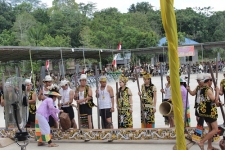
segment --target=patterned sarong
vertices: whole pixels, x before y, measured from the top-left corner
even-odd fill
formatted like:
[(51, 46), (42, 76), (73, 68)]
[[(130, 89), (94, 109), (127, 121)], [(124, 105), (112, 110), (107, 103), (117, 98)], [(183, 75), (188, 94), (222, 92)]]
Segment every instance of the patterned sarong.
[(36, 138), (38, 142), (45, 142), (43, 141), (47, 142), (51, 140), (50, 127), (48, 123), (48, 122), (45, 117), (39, 114), (36, 114), (35, 127), (35, 132)]

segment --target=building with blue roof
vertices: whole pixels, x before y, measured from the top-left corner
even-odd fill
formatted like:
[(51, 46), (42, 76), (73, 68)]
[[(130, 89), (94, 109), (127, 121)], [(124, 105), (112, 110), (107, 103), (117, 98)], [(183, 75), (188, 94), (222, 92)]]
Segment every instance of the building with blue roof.
[[(185, 46), (189, 45), (189, 46), (197, 44), (199, 44), (199, 43), (195, 41), (185, 37), (184, 43), (183, 41), (182, 43), (181, 41), (180, 46), (185, 45)], [(199, 50), (195, 49), (195, 55), (191, 57), (191, 59), (193, 63), (198, 62), (198, 51)], [(166, 37), (164, 37), (160, 39), (159, 42), (158, 46), (163, 46), (167, 41)], [(180, 62), (181, 64), (185, 64), (187, 61), (186, 62), (186, 57), (180, 57)]]

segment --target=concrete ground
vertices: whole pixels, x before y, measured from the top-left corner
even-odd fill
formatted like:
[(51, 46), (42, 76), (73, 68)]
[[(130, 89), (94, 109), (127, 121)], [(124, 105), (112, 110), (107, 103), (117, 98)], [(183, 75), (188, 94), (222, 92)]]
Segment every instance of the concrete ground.
[[(159, 140), (155, 141), (122, 141), (124, 142), (119, 141), (115, 141), (111, 143), (103, 142), (92, 141), (87, 143), (82, 142), (74, 141), (74, 143), (70, 142), (64, 142), (60, 141), (60, 146), (54, 149), (60, 149), (68, 150), (72, 148), (81, 149), (90, 149), (94, 150), (96, 149), (117, 150), (124, 149), (135, 150), (143, 148), (144, 149), (160, 150), (171, 149), (174, 145), (175, 141), (168, 141)], [(140, 102), (138, 94), (137, 82), (129, 81), (127, 86), (130, 88), (133, 94), (133, 128), (141, 128), (140, 119)], [(161, 80), (159, 76), (155, 76), (157, 77), (152, 77), (152, 81), (158, 89), (157, 96), (157, 108), (158, 108), (162, 101), (162, 98), (160, 90), (161, 88)], [(195, 97), (189, 95), (190, 106), (191, 110), (191, 126), (194, 127), (196, 126), (195, 114), (194, 105)], [(156, 128), (169, 127), (164, 125), (164, 119), (158, 110), (155, 115), (155, 120)], [(192, 90), (197, 86), (196, 78), (196, 74), (192, 74), (190, 80), (190, 86)], [(94, 127), (96, 130), (98, 126), (97, 117), (97, 108), (93, 108), (93, 113)], [(36, 143), (31, 142), (26, 149), (33, 149), (31, 150), (40, 149), (46, 149), (46, 146), (42, 147), (36, 147)], [(5, 126), (3, 113), (3, 109), (4, 108), (0, 107), (0, 128)], [(117, 128), (117, 110), (113, 114), (113, 122), (114, 128)], [(3, 149), (5, 150), (14, 150), (20, 148), (15, 144), (13, 144)], [(219, 118), (218, 116), (218, 124), (222, 124), (224, 122), (222, 118), (221, 112), (218, 107)], [(218, 83), (224, 78), (221, 72), (218, 78)], [(115, 92), (116, 85), (114, 81), (113, 83), (107, 83), (112, 86)], [(190, 149), (196, 150), (194, 149), (199, 149), (197, 144)], [(143, 84), (143, 79), (139, 78), (140, 85)], [(77, 112), (74, 108), (76, 122), (77, 120)], [(218, 143), (214, 143), (215, 147), (219, 148)], [(164, 81), (163, 85), (165, 85), (166, 81), (165, 75), (164, 77)], [(94, 96), (95, 88), (92, 89)], [(224, 97), (221, 97), (222, 102)], [(94, 100), (96, 104), (97, 103), (95, 98)], [(38, 106), (39, 104), (42, 102), (38, 102)], [(115, 106), (116, 108), (116, 103)]]
[[(147, 142), (137, 141), (125, 141), (123, 142), (119, 141), (115, 141), (111, 143), (105, 142), (99, 142), (95, 141), (87, 142), (80, 142), (76, 141), (72, 142), (66, 142), (60, 141), (62, 142), (55, 142), (60, 146), (58, 147), (49, 148), (47, 145), (43, 146), (37, 146), (37, 143), (33, 142), (29, 143), (27, 147), (27, 150), (44, 150), (48, 149), (61, 150), (69, 150), (73, 149), (80, 150), (89, 150), (87, 149), (94, 150), (138, 150), (142, 149), (155, 150), (172, 150), (175, 143), (175, 141), (151, 141)], [(8, 150), (16, 150), (21, 148), (16, 144), (12, 144), (8, 146), (1, 149)], [(200, 149), (197, 145), (193, 145), (190, 150), (198, 150)], [(214, 143), (213, 145), (217, 148), (219, 148), (218, 143)], [(207, 145), (205, 145), (205, 150), (207, 147)]]

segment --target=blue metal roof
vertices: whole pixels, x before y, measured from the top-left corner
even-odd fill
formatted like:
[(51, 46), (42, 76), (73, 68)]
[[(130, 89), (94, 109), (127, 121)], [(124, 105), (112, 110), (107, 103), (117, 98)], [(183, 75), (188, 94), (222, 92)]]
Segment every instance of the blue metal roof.
[[(181, 45), (192, 44), (199, 44), (199, 43), (188, 38), (185, 38), (185, 42), (182, 42)], [(160, 39), (159, 42), (158, 46), (162, 46), (163, 44), (167, 42), (166, 37), (164, 37)]]

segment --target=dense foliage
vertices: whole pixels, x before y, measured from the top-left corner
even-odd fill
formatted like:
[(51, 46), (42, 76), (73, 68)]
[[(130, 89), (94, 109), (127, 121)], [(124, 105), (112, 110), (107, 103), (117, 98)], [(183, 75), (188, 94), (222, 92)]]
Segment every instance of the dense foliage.
[[(127, 13), (120, 13), (117, 8), (108, 8), (100, 11), (96, 11), (96, 3), (90, 3), (86, 4), (82, 3), (77, 3), (73, 0), (53, 0), (52, 7), (48, 8), (39, 0), (0, 0), (0, 45), (5, 46), (51, 46), (74, 47), (89, 47), (116, 49), (119, 42), (122, 42), (122, 49), (131, 49), (157, 46), (159, 39), (164, 36), (164, 32), (161, 20), (160, 10), (154, 10), (152, 6), (149, 2), (143, 2), (131, 5)], [(195, 8), (188, 8), (180, 10), (175, 10), (177, 19), (178, 31), (182, 35), (198, 42), (206, 42), (225, 41), (225, 11), (214, 12), (211, 7), (207, 7), (201, 8), (197, 7)], [(143, 61), (150, 56), (140, 57)]]

